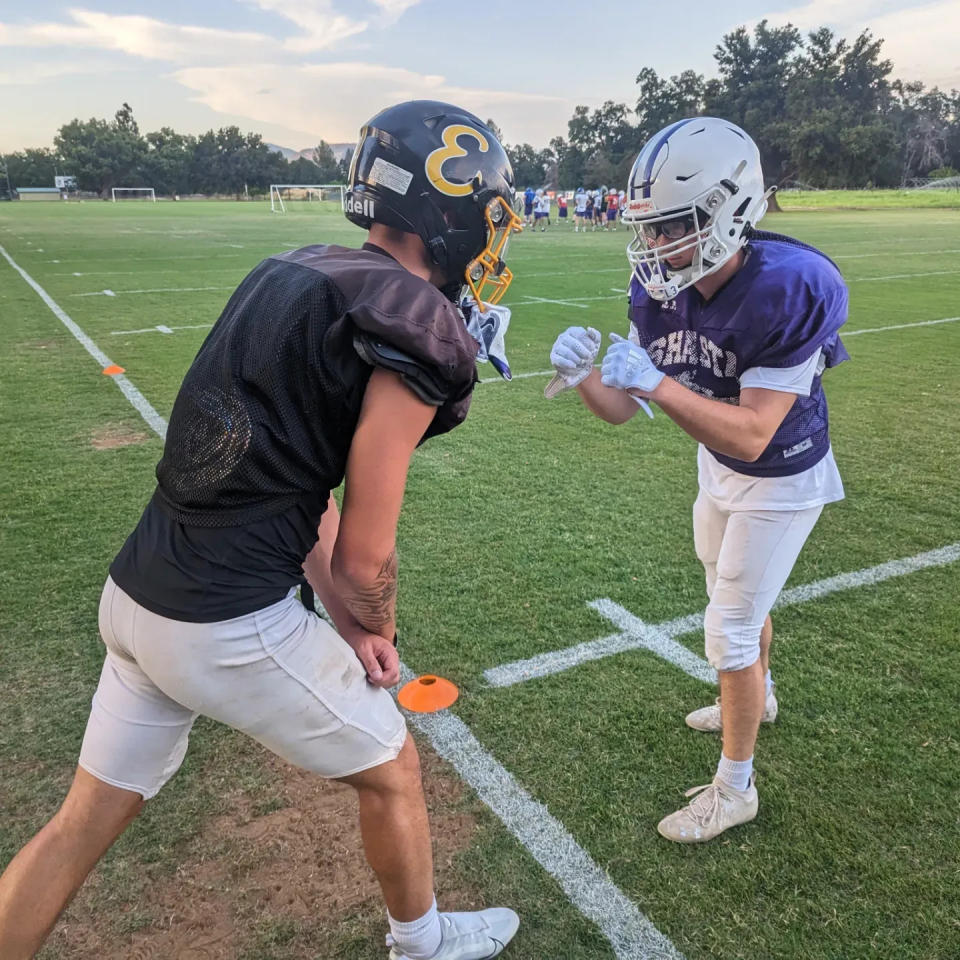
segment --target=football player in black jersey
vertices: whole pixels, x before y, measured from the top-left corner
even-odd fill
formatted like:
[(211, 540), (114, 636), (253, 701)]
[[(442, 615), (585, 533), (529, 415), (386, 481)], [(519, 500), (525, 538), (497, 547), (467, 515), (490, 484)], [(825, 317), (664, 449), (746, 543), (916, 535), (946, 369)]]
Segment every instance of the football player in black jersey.
[[(478, 345), (456, 303), (467, 289), (476, 303), (496, 303), (512, 279), (503, 262), (508, 236), (521, 225), (511, 206), (515, 187), (509, 162), (495, 135), (477, 117), (449, 104), (416, 100), (385, 109), (362, 128), (352, 165), (344, 213), (370, 233), (361, 250), (322, 244), (268, 258), (237, 288), (187, 373), (173, 408), (153, 497), (111, 567), (100, 605), (100, 629), (107, 653), (71, 790), (54, 818), (17, 854), (0, 879), (0, 958), (16, 960), (33, 956), (95, 863), (180, 766), (194, 719), (202, 713), (247, 733), (291, 763), (350, 784), (358, 791), (364, 848), (387, 902), (392, 960), (471, 960), (496, 956), (517, 931), (518, 917), (505, 907), (464, 914), (438, 914), (434, 894), (430, 836), (415, 746), (387, 689), (399, 680), (395, 614), (397, 584), (396, 529), (411, 455), (418, 444), (463, 422), (475, 382)], [(305, 609), (295, 595), (304, 572), (337, 628)], [(345, 480), (342, 515), (329, 494)]]

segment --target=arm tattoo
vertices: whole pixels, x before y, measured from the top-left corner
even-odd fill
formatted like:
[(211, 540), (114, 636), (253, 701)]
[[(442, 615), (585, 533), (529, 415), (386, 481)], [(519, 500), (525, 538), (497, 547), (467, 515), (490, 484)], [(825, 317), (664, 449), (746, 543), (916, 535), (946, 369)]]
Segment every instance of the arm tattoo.
[(395, 548), (384, 561), (377, 576), (372, 582), (363, 585), (355, 584), (340, 596), (350, 612), (363, 627), (372, 632), (383, 634), (383, 630), (388, 627), (392, 630), (395, 618), (395, 605), (397, 589), (397, 553)]

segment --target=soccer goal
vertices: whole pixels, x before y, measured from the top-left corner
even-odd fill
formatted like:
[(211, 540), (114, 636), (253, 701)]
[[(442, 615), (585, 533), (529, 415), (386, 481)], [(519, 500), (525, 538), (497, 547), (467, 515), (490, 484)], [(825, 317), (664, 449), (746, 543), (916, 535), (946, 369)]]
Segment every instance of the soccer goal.
[(112, 202), (116, 202), (119, 200), (136, 200), (156, 202), (156, 198), (154, 188), (148, 187), (114, 187), (112, 190)]
[(270, 189), (271, 212), (287, 213), (287, 209), (318, 209), (315, 205), (337, 203), (342, 209), (344, 198), (344, 186), (339, 184), (271, 184)]

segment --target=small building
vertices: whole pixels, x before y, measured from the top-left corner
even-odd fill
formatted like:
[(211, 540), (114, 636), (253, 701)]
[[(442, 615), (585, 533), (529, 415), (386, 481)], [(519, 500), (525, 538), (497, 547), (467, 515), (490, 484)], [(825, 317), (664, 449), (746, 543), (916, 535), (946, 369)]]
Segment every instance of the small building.
[(58, 201), (62, 199), (63, 191), (55, 187), (19, 187), (15, 189), (21, 201)]

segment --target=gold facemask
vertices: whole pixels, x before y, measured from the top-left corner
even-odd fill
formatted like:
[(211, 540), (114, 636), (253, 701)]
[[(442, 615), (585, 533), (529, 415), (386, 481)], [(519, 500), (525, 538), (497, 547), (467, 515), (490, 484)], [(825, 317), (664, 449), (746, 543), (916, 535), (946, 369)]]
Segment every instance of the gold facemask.
[(488, 203), (484, 213), (487, 232), (487, 246), (466, 268), (465, 278), (472, 295), (478, 304), (498, 304), (514, 277), (504, 262), (510, 234), (523, 230), (522, 220), (501, 197), (496, 197)]

